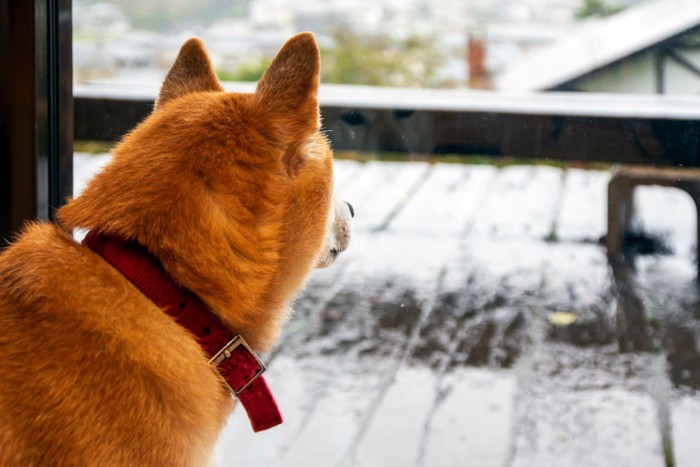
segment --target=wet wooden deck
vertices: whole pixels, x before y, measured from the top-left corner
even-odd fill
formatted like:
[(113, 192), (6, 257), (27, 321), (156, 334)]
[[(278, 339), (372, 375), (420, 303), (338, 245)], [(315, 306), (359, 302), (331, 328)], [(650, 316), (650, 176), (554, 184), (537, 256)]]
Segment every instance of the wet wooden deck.
[[(214, 464), (218, 466), (664, 466), (696, 467), (700, 455), (700, 375), (698, 290), (691, 255), (696, 228), (693, 202), (681, 191), (649, 187), (639, 188), (640, 221), (646, 230), (661, 232), (676, 252), (671, 256), (638, 258), (635, 269), (612, 270), (598, 239), (605, 234), (605, 202), (609, 172), (536, 166), (494, 166), (336, 161), (336, 191), (355, 206), (355, 234), (350, 251), (331, 268), (314, 273), (277, 348), (268, 357), (268, 378), (287, 421), (279, 428), (253, 435), (243, 410), (236, 410), (220, 439)], [(86, 168), (98, 162), (78, 157), (75, 164)], [(626, 310), (631, 300), (642, 309)]]

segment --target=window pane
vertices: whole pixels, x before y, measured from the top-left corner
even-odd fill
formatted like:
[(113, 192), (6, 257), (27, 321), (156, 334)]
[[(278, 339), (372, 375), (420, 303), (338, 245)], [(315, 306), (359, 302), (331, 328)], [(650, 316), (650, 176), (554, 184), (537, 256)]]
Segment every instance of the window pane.
[(75, 0), (76, 188), (109, 159), (109, 151), (123, 134), (150, 114), (159, 86), (185, 39), (201, 37), (226, 91), (249, 92), (287, 39), (301, 30), (314, 32), (322, 58), (319, 98), (324, 129), (335, 150), (335, 189), (355, 209), (353, 245), (332, 267), (314, 272), (295, 304), (296, 311), (270, 358), (269, 382), (275, 387), (287, 421), (270, 437), (251, 434), (244, 411), (236, 410), (216, 449), (216, 465), (428, 465), (691, 465), (700, 454), (690, 434), (700, 432), (700, 383), (697, 202), (700, 197), (700, 11), (695, 0), (544, 0), (524, 2), (501, 0), (359, 0), (123, 1), (116, 4)]

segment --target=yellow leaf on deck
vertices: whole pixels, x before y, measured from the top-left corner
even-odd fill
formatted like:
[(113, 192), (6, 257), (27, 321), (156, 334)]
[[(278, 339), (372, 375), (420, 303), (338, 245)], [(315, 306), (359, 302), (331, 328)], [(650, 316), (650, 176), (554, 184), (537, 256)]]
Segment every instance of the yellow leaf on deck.
[(575, 313), (558, 311), (551, 313), (548, 317), (548, 321), (552, 324), (558, 326), (567, 326), (572, 324), (576, 321), (578, 317)]

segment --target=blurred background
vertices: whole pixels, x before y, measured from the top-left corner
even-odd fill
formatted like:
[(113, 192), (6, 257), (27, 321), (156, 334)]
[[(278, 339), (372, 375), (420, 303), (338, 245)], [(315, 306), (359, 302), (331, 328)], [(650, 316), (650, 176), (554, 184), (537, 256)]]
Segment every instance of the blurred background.
[[(697, 16), (693, 2), (683, 2), (673, 9), (650, 5), (669, 2), (634, 0), (533, 0), (529, 1), (493, 0), (456, 1), (432, 0), (360, 0), (350, 1), (294, 0), (205, 0), (199, 1), (131, 0), (109, 3), (96, 0), (74, 0), (74, 64), (76, 84), (99, 78), (130, 79), (159, 79), (174, 59), (182, 42), (193, 35), (203, 38), (223, 81), (255, 81), (287, 38), (301, 30), (315, 33), (323, 52), (323, 82), (360, 85), (517, 90), (566, 90), (655, 93), (657, 87), (641, 81), (645, 66), (652, 66), (653, 54), (641, 55), (620, 69), (620, 56), (608, 56), (607, 51), (622, 48), (630, 55), (684, 33), (684, 44), (693, 44), (691, 29)], [(673, 60), (664, 93), (694, 95), (700, 87), (691, 70), (698, 51), (685, 50), (686, 54)], [(684, 23), (680, 28), (660, 32), (665, 28), (656, 22)], [(567, 54), (577, 42), (586, 42), (577, 55)], [(563, 68), (576, 68), (577, 76), (572, 71), (563, 77)], [(688, 61), (685, 74), (678, 73)]]

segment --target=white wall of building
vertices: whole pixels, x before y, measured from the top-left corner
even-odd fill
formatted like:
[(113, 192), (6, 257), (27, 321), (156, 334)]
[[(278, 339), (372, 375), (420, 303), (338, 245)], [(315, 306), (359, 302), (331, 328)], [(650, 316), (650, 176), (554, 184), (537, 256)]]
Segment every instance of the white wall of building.
[[(575, 89), (583, 91), (598, 92), (655, 94), (657, 90), (656, 75), (656, 61), (654, 53), (650, 51), (623, 61), (591, 75), (576, 82)], [(665, 61), (664, 72), (664, 78), (665, 94), (674, 95), (700, 95), (700, 77), (667, 56)], [(684, 50), (680, 52), (682, 56), (700, 68), (700, 51)]]

